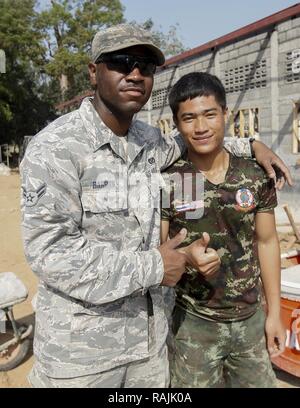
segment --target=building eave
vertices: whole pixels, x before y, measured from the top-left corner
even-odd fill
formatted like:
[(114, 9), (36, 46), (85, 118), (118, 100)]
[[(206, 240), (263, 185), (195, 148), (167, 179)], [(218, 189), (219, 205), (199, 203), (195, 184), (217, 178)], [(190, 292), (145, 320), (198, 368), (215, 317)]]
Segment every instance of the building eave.
[(172, 65), (176, 65), (186, 60), (190, 59), (206, 52), (211, 51), (224, 45), (233, 42), (235, 42), (243, 37), (245, 37), (258, 32), (264, 31), (277, 24), (296, 16), (300, 15), (300, 3), (297, 4), (273, 14), (269, 16), (227, 34), (223, 36), (208, 42), (204, 44), (182, 53), (176, 56), (170, 58), (166, 60), (165, 64), (160, 68), (158, 72), (168, 68)]

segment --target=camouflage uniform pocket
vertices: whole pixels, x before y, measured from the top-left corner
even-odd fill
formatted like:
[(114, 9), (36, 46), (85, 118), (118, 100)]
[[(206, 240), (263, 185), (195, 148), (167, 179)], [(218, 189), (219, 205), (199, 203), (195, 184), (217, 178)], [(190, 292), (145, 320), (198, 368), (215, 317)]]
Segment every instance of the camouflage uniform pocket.
[(94, 362), (95, 359), (101, 359), (107, 355), (114, 354), (116, 350), (120, 350), (125, 348), (125, 320), (124, 313), (119, 310), (117, 311), (110, 306), (96, 306), (98, 307), (85, 308), (83, 307), (74, 312), (71, 324), (71, 358), (78, 360), (83, 363)]

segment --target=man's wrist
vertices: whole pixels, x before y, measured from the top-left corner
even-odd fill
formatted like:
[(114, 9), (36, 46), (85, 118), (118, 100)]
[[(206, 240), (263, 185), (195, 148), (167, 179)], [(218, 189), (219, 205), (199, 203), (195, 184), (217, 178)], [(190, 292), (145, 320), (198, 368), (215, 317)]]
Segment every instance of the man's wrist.
[(268, 306), (268, 310), (267, 315), (268, 318), (278, 318), (278, 315), (279, 317), (281, 313), (281, 309), (280, 302), (275, 302), (277, 303), (271, 306)]
[(253, 146), (256, 140), (254, 137), (249, 137), (248, 141), (249, 139), (249, 141), (251, 153), (251, 157), (254, 158), (255, 158), (255, 153), (254, 148)]
[(176, 248), (178, 249), (176, 250), (185, 256), (185, 262), (188, 266), (190, 263), (190, 261), (188, 249), (187, 248), (189, 247), (183, 247), (179, 248)]

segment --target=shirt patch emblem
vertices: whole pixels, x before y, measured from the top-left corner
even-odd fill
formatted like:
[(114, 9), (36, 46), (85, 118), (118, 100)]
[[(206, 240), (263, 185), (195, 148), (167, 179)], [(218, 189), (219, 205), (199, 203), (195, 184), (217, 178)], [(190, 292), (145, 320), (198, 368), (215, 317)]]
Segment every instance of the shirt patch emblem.
[(45, 194), (46, 190), (46, 184), (44, 184), (37, 189), (38, 190), (32, 191), (27, 191), (24, 187), (23, 190), (23, 197), (25, 201), (25, 206), (27, 207), (31, 207), (35, 206), (41, 197)]
[(246, 188), (242, 188), (237, 191), (236, 195), (236, 199), (237, 205), (235, 205), (235, 209), (238, 211), (245, 211), (245, 212), (249, 211), (255, 207), (254, 202), (254, 197), (250, 190)]
[(177, 205), (176, 204), (175, 209), (177, 213), (189, 211), (193, 211), (197, 209), (205, 207), (204, 206), (204, 202), (203, 200), (200, 200), (196, 201), (191, 201), (193, 202)]

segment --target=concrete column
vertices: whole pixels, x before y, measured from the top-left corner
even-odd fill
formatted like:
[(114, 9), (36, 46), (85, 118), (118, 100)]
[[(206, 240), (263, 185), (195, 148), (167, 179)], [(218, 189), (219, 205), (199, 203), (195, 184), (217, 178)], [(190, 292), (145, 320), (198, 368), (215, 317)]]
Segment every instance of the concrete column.
[(219, 53), (220, 53), (219, 49), (216, 49), (214, 57), (214, 62), (215, 74), (221, 81), (221, 76), (220, 61), (220, 57)]
[(274, 151), (278, 153), (279, 145), (279, 72), (278, 67), (279, 63), (278, 58), (278, 33), (276, 29), (271, 33), (271, 96), (271, 116), (272, 146)]
[(175, 69), (174, 83), (178, 81), (180, 78), (180, 68), (179, 70), (180, 66), (178, 64)]

